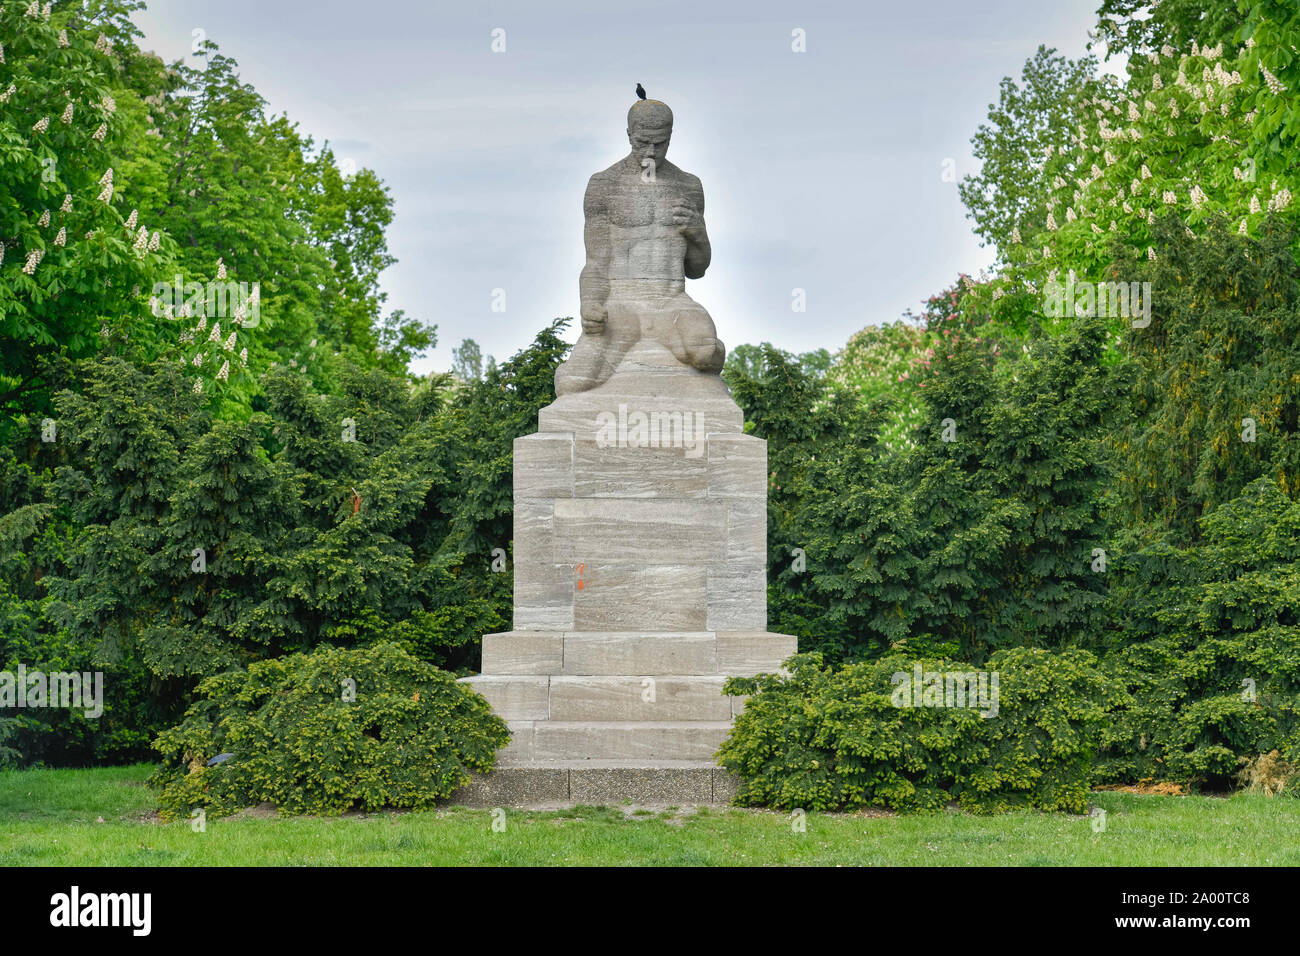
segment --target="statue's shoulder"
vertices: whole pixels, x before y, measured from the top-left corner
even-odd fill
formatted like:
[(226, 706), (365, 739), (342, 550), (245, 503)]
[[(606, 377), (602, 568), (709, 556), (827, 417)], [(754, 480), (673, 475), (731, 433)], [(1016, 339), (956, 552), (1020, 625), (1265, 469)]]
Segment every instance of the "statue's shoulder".
[(681, 169), (680, 167), (672, 166), (673, 170), (681, 181), (691, 188), (702, 188), (701, 180), (693, 174)]
[(609, 167), (605, 169), (592, 174), (589, 180), (589, 188), (594, 186), (605, 185), (615, 182), (621, 175), (624, 171), (624, 161), (620, 160)]
[(602, 206), (616, 192), (621, 163), (616, 163), (606, 169), (593, 173), (589, 179), (584, 199), (584, 205), (589, 211)]
[(660, 171), (660, 175), (678, 183), (688, 191), (702, 191), (702, 183), (698, 177), (665, 160)]

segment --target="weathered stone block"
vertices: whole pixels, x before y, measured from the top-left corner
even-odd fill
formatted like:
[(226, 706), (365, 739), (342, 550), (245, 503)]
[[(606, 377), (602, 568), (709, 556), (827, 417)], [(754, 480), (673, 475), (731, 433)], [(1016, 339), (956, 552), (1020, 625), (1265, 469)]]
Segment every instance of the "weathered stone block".
[(482, 672), (486, 675), (545, 675), (561, 672), (563, 665), (563, 632), (557, 632), (516, 630), (485, 635), (482, 639)]
[(544, 720), (549, 718), (549, 695), (550, 677), (543, 675), (480, 675), (461, 679), (486, 699), (496, 713), (507, 721), (521, 721)]
[(532, 750), (529, 759), (541, 761), (583, 759), (651, 760), (656, 759), (685, 760), (709, 760), (730, 731), (731, 721), (643, 722), (622, 721), (574, 722), (549, 720), (536, 722), (533, 726)]
[(713, 767), (712, 772), (712, 804), (730, 804), (734, 799), (742, 779), (736, 774), (721, 767)]
[(624, 767), (606, 767), (574, 768), (570, 770), (570, 799), (577, 804), (619, 804), (629, 801), (635, 804), (679, 805), (684, 804), (707, 804), (713, 801), (713, 768), (708, 766), (692, 767)]
[(765, 498), (737, 498), (727, 501), (727, 545), (726, 568), (733, 571), (753, 570), (765, 572), (767, 551), (767, 507)]
[(717, 645), (715, 635), (707, 632), (685, 633), (651, 633), (643, 632), (589, 633), (570, 632), (563, 636), (563, 674), (575, 675), (718, 675)]
[(519, 768), (499, 767), (487, 774), (472, 773), (469, 783), (452, 794), (446, 802), (452, 805), (488, 808), (505, 807), (562, 807), (570, 803), (569, 773), (567, 769), (541, 767)]
[(703, 457), (690, 457), (680, 448), (640, 448), (600, 447), (593, 443), (582, 442), (575, 445), (575, 473), (574, 496), (580, 497), (647, 498), (694, 498), (708, 496), (708, 463)]
[(781, 670), (781, 662), (797, 652), (797, 638), (791, 635), (777, 634), (759, 630), (743, 632), (718, 632), (716, 636), (719, 671), (730, 676), (752, 676), (759, 673), (775, 673)]
[(747, 570), (736, 570), (710, 571), (708, 577), (708, 613), (706, 629), (716, 631), (762, 630), (766, 628), (766, 574), (760, 567)]
[(768, 485), (766, 442), (752, 435), (723, 433), (708, 435), (709, 496), (713, 498), (761, 498), (766, 501)]
[(650, 565), (685, 565), (708, 566), (721, 564), (726, 558), (726, 509), (723, 503), (703, 500), (576, 498), (555, 500), (554, 560), (561, 562), (584, 562), (602, 566), (623, 565), (643, 568)]
[(573, 496), (575, 472), (574, 461), (574, 436), (570, 433), (550, 433), (540, 432), (516, 438), (513, 443), (514, 467), (514, 497), (516, 504), (525, 499), (545, 499)]
[(550, 719), (564, 721), (654, 721), (658, 720), (677, 721), (689, 720), (724, 721), (731, 719), (731, 699), (722, 695), (723, 676), (660, 677), (586, 676), (555, 676), (550, 679)]
[(584, 569), (584, 587), (574, 597), (574, 630), (594, 631), (659, 630), (701, 631), (706, 623), (706, 576), (699, 567), (659, 567), (633, 568), (587, 564)]

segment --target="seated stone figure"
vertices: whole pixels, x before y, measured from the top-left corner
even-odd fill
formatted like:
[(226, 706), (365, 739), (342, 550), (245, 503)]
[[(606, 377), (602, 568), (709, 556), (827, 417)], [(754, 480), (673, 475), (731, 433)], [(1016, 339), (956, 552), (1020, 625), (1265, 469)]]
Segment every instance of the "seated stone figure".
[(711, 249), (703, 218), (704, 198), (700, 180), (665, 160), (674, 118), (669, 106), (654, 99), (635, 102), (629, 111), (627, 132), (632, 149), (627, 157), (591, 177), (584, 197), (586, 264), (580, 276), (582, 334), (569, 359), (556, 370), (556, 396), (592, 389), (609, 379), (631, 347), (644, 338), (662, 344), (681, 365), (711, 373), (720, 372), (726, 353), (708, 313), (685, 293), (685, 278), (702, 278), (710, 262)]

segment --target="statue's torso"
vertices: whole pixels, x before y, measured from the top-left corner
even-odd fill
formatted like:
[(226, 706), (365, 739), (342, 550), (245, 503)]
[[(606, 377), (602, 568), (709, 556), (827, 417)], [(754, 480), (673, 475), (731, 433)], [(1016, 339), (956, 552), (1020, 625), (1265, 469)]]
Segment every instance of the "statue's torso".
[(689, 197), (690, 182), (680, 170), (671, 166), (657, 170), (654, 181), (644, 181), (641, 172), (622, 162), (601, 173), (599, 179), (604, 194), (610, 252), (607, 276), (611, 283), (611, 292), (615, 292), (622, 281), (636, 280), (639, 285), (664, 286), (664, 291), (679, 290), (684, 287), (684, 264), (688, 244), (672, 217), (673, 209), (682, 204), (693, 205)]

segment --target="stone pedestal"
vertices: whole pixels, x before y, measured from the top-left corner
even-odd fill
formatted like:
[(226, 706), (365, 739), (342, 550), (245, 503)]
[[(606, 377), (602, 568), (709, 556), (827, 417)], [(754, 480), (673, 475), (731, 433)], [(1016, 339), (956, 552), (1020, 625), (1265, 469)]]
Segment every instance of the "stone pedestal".
[(642, 341), (627, 355), (615, 376), (601, 387), (562, 397), (539, 413), (539, 432), (514, 441), (514, 630), (483, 637), (482, 675), (467, 679), (509, 724), (513, 735), (491, 774), (478, 777), (455, 799), (480, 805), (555, 805), (580, 802), (700, 803), (729, 802), (735, 783), (712, 760), (744, 700), (722, 696), (724, 678), (774, 671), (797, 649), (794, 636), (766, 633), (766, 443), (742, 432), (742, 416), (719, 376), (671, 365), (660, 346)]

